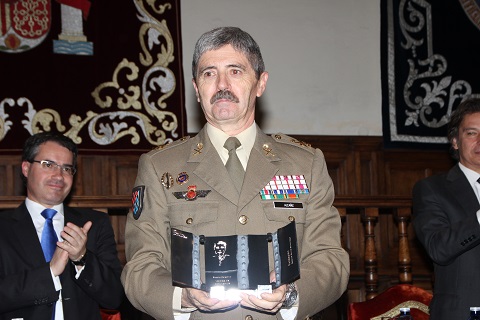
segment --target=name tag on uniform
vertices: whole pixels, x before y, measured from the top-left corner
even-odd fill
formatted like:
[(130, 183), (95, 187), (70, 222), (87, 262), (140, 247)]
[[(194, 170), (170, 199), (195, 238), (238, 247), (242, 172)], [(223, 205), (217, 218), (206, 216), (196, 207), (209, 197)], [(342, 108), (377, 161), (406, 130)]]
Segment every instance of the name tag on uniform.
[(275, 208), (290, 209), (302, 209), (303, 207), (303, 203), (295, 202), (274, 202), (274, 206)]

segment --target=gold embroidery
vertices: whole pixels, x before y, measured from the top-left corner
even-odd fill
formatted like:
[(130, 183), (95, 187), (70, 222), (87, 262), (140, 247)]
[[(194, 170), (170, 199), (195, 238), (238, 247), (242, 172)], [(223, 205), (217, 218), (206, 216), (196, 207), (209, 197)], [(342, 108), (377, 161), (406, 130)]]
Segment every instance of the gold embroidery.
[(43, 131), (37, 127), (40, 125), (46, 131), (51, 131), (50, 122), (56, 124), (56, 129), (61, 132), (65, 130), (65, 126), (61, 125), (61, 118), (58, 112), (52, 109), (47, 108), (39, 111), (39, 112), (33, 114), (31, 121), (31, 132), (34, 134)]
[[(176, 114), (169, 110), (165, 100), (174, 93), (177, 87), (175, 73), (167, 66), (174, 61), (174, 41), (165, 20), (160, 20), (159, 16), (172, 8), (171, 3), (160, 4), (153, 0), (134, 0), (139, 20), (142, 24), (138, 31), (138, 38), (141, 49), (138, 56), (138, 61), (129, 61), (124, 58), (113, 71), (112, 80), (98, 84), (91, 94), (96, 105), (106, 111), (98, 113), (91, 110), (82, 115), (72, 114), (69, 119), (70, 127), (66, 133), (75, 143), (79, 144), (83, 141), (79, 135), (80, 131), (87, 128), (89, 136), (93, 142), (99, 145), (106, 145), (111, 144), (125, 136), (131, 136), (130, 142), (134, 145), (138, 144), (141, 139), (146, 139), (151, 145), (159, 146), (172, 141), (179, 136), (176, 132), (179, 125)], [(0, 103), (0, 141), (2, 141), (12, 125), (12, 121), (7, 121), (8, 116), (3, 108), (7, 104), (11, 106), (28, 104), (27, 120), (22, 122), (24, 126), (32, 134), (40, 130), (49, 131), (53, 123), (59, 132), (65, 132), (66, 128), (63, 124), (58, 112), (51, 109), (35, 110), (28, 99), (23, 97), (16, 100), (6, 99)], [(172, 138), (167, 138), (168, 131)], [(126, 123), (126, 119), (132, 120)]]
[(311, 147), (311, 144), (301, 141), (300, 141), (296, 139), (292, 138), (291, 141), (291, 142), (299, 144), (300, 146)]
[(400, 308), (402, 308), (406, 307), (418, 309), (427, 314), (429, 314), (429, 307), (422, 303), (417, 301), (413, 301), (409, 300), (402, 303), (396, 306), (390, 310), (382, 314), (372, 318), (369, 320), (381, 320), (393, 318), (398, 315), (400, 314)]

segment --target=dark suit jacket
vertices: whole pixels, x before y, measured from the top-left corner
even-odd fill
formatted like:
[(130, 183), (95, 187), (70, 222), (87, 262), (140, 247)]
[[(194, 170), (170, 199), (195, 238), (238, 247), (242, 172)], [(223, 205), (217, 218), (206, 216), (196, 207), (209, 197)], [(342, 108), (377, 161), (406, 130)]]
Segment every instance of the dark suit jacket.
[(476, 214), (480, 207), (478, 200), (470, 184), (457, 164), (448, 173), (427, 178), (418, 182), (413, 188), (413, 207), (414, 217), (413, 224), (418, 238), (426, 249), (434, 264), (435, 279), (434, 288), (434, 296), (430, 305), (431, 319), (440, 320), (467, 319), (469, 315), (469, 307), (480, 305), (480, 227)]
[[(51, 320), (53, 302), (58, 299), (59, 292), (55, 291), (49, 266), (45, 261), (39, 240), (31, 218), (24, 203), (14, 210), (0, 212), (0, 319), (22, 318), (26, 320)], [(123, 289), (120, 281), (121, 265), (118, 259), (113, 230), (106, 214), (91, 210), (69, 208), (64, 206), (65, 223), (70, 222), (82, 227), (87, 221), (92, 221), (92, 226), (88, 234), (86, 265), (78, 280), (74, 278), (76, 273), (73, 266), (70, 262), (61, 276), (63, 306), (65, 319), (72, 320), (101, 319), (99, 306), (114, 309), (119, 306), (124, 296)]]

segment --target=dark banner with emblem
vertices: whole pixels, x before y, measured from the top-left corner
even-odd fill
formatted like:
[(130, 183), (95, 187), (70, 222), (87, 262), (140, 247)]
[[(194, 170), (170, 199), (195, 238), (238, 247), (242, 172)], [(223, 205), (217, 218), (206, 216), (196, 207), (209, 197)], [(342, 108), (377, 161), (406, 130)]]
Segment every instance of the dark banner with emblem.
[(58, 131), (72, 138), (81, 150), (102, 153), (144, 151), (177, 139), (186, 134), (180, 17), (180, 1), (117, 0), (0, 0), (0, 67), (2, 79), (0, 94), (0, 153), (18, 152), (29, 135), (42, 131)]
[(381, 2), (382, 109), (383, 117), (383, 134), (386, 147), (397, 147), (446, 148), (448, 143), (447, 136), (447, 126), (451, 113), (463, 99), (473, 96), (480, 96), (480, 82), (477, 74), (480, 69), (479, 55), (480, 49), (480, 0), (387, 0)]

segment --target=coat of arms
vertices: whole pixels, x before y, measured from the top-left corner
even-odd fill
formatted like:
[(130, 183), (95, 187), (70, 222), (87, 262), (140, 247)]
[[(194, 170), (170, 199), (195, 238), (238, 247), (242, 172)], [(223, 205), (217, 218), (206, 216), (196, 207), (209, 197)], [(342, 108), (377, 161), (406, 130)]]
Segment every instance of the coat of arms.
[(51, 23), (51, 0), (0, 0), (0, 51), (11, 53), (17, 53), (29, 50), (39, 45), (46, 37), (50, 29)]

